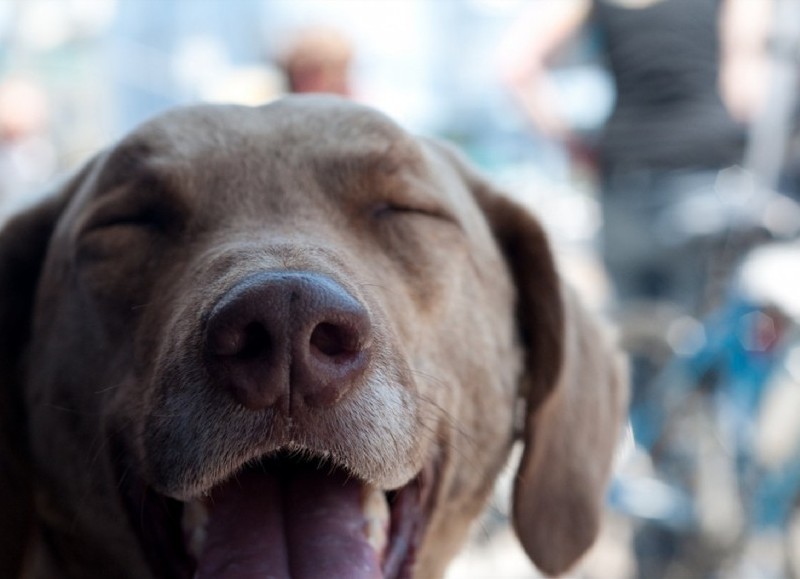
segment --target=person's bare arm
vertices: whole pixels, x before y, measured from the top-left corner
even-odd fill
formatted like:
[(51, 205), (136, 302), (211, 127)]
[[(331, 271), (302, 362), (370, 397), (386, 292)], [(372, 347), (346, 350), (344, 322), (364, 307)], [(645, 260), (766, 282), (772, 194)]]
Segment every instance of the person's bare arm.
[(766, 47), (773, 15), (773, 2), (769, 0), (725, 0), (720, 17), (721, 61), (719, 85), (722, 98), (733, 117), (742, 122), (750, 122), (762, 106), (768, 84), (769, 66)]
[(548, 61), (580, 28), (588, 18), (591, 10), (591, 0), (539, 0), (531, 3), (528, 8), (514, 24), (503, 41), (500, 54), (501, 79), (524, 112), (540, 132), (554, 138), (563, 139), (569, 132), (569, 128), (559, 112), (557, 95), (547, 69)]

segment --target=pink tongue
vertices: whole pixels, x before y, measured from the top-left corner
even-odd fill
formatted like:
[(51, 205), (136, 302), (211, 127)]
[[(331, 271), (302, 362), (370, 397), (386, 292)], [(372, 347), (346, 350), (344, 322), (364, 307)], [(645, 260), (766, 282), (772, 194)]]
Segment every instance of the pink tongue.
[(198, 562), (197, 579), (254, 579), (259, 578), (282, 579), (376, 579), (382, 577), (378, 556), (364, 537), (365, 519), (360, 508), (362, 485), (339, 472), (298, 469), (287, 477), (266, 473), (245, 473), (214, 491), (209, 504), (209, 520), (204, 550)]

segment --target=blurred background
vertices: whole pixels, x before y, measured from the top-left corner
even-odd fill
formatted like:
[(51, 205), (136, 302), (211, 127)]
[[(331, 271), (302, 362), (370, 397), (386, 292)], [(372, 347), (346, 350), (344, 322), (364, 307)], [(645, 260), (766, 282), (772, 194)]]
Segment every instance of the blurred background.
[[(91, 153), (154, 114), (174, 105), (205, 100), (256, 104), (276, 98), (290, 88), (278, 61), (294, 37), (318, 27), (340, 35), (351, 51), (350, 81), (353, 98), (384, 110), (412, 131), (454, 138), (483, 166), (501, 171), (515, 164), (534, 165), (546, 176), (562, 180), (569, 170), (568, 160), (557, 147), (532, 132), (499, 81), (498, 48), (502, 35), (526, 3), (512, 0), (291, 0), (236, 0), (228, 2), (209, 0), (3, 0), (0, 5), (0, 71), (3, 118), (15, 118), (18, 137), (38, 141), (25, 168), (18, 167), (17, 183), (3, 184), (3, 199), (87, 158)], [(577, 63), (568, 86), (577, 123), (597, 124), (608, 110), (612, 92), (607, 77), (586, 63)], [(582, 103), (576, 94), (585, 91), (592, 95)]]
[[(593, 307), (610, 318), (631, 358), (633, 385), (631, 418), (609, 494), (607, 522), (598, 544), (571, 576), (590, 578), (800, 577), (800, 251), (800, 111), (797, 97), (800, 68), (800, 0), (0, 0), (0, 221), (46, 194), (48, 185), (147, 118), (172, 106), (203, 101), (263, 104), (290, 92), (333, 92), (383, 110), (410, 131), (454, 141), (491, 179), (538, 214), (550, 232), (563, 270)], [(472, 544), (453, 566), (447, 579), (538, 577), (508, 529), (507, 518), (513, 459), (487, 514), (476, 527)]]

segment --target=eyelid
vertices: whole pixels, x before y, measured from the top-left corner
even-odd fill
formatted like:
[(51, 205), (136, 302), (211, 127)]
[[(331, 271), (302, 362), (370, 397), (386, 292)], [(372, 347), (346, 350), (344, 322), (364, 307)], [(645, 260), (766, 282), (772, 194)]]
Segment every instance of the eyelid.
[(439, 207), (430, 206), (426, 206), (422, 204), (406, 203), (402, 203), (388, 201), (373, 206), (373, 215), (380, 217), (396, 213), (401, 213), (416, 214), (451, 222), (456, 223), (456, 220), (447, 212)]
[(157, 212), (153, 211), (144, 211), (142, 212), (135, 212), (115, 214), (100, 216), (90, 220), (83, 229), (83, 235), (119, 227), (137, 228), (145, 231), (161, 231), (164, 227), (164, 220), (158, 217)]
[(83, 224), (82, 230), (87, 231), (98, 230), (109, 227), (120, 226), (140, 227), (155, 230), (173, 230), (182, 226), (185, 213), (180, 195), (166, 185), (163, 181), (145, 174), (98, 194), (90, 206)]
[(103, 204), (96, 208), (84, 223), (82, 230), (88, 232), (113, 227), (139, 227), (157, 231), (178, 228), (182, 220), (180, 214), (167, 204), (139, 199)]

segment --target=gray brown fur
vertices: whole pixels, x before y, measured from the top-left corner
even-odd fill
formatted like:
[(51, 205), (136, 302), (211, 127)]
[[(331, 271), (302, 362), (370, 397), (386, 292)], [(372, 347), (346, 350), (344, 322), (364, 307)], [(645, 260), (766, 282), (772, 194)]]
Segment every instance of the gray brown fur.
[[(120, 502), (109, 433), (124, 439), (132, 466), (156, 491), (181, 499), (191, 497), (253, 457), (291, 444), (317, 453), (335, 449), (335, 458), (356, 476), (386, 489), (403, 484), (431, 462), (439, 466), (432, 515), (417, 558), (415, 577), (438, 578), (464, 541), (471, 521), (479, 514), (517, 435), (526, 447), (514, 490), (514, 524), (525, 550), (542, 570), (553, 575), (566, 571), (594, 541), (627, 393), (617, 353), (599, 327), (559, 280), (545, 236), (535, 218), (492, 188), (447, 147), (411, 136), (377, 112), (333, 98), (295, 97), (260, 108), (204, 106), (173, 111), (146, 124), (116, 146), (101, 153), (48, 200), (11, 221), (0, 237), (0, 535), (0, 576), (149, 578), (150, 574)], [(199, 363), (202, 317), (230, 287), (251, 273), (275, 269), (312, 271), (332, 278), (367, 308), (373, 328), (371, 363), (351, 393), (339, 404), (288, 423), (278, 411), (249, 412), (216, 386)], [(98, 220), (137, 210), (135, 204), (154, 205), (164, 224), (158, 231), (136, 226), (97, 227)], [(375, 208), (387, 201), (426, 209), (375, 218)], [(514, 428), (518, 405), (525, 406), (525, 428)]]

